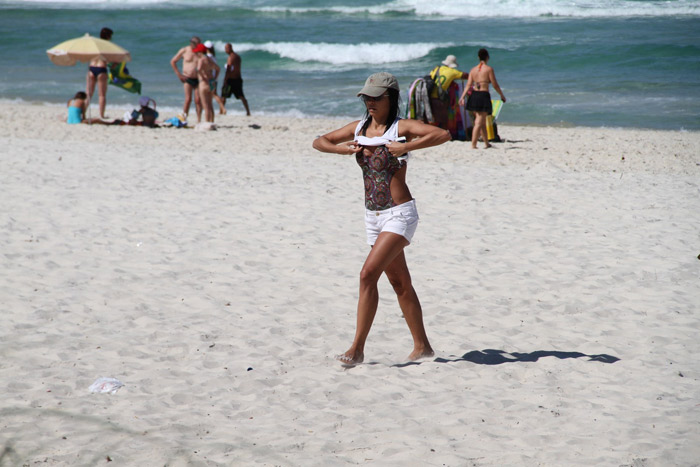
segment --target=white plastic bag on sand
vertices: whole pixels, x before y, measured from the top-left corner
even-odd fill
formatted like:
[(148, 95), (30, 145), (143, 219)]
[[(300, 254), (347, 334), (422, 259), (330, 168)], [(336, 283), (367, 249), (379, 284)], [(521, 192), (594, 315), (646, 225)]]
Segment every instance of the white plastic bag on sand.
[(195, 131), (213, 131), (217, 129), (216, 125), (212, 122), (200, 122), (195, 125)]
[(89, 387), (90, 393), (108, 393), (115, 394), (124, 384), (118, 380), (114, 378), (106, 377), (100, 377)]

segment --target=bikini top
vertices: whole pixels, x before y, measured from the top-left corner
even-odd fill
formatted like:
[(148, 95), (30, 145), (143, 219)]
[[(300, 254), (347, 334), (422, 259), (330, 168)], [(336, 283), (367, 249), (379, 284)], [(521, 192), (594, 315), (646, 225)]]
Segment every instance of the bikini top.
[[(390, 142), (397, 141), (400, 139), (398, 132), (398, 123), (401, 118), (397, 117), (390, 127), (385, 132), (382, 136), (372, 137), (368, 137), (360, 135), (360, 131), (368, 118), (363, 118), (356, 127), (354, 140), (360, 145), (374, 147), (379, 146), (383, 146)], [(400, 161), (406, 161), (410, 158), (411, 154), (407, 152), (407, 153), (397, 158)]]

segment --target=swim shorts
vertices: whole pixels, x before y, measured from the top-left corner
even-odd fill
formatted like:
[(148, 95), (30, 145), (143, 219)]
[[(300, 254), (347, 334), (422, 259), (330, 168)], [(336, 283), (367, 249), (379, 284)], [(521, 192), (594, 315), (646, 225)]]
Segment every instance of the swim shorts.
[(225, 98), (229, 98), (233, 94), (237, 100), (242, 98), (240, 97), (244, 97), (242, 86), (243, 80), (239, 78), (231, 78), (226, 80), (223, 86), (222, 85), (221, 97)]
[(199, 79), (198, 78), (194, 78), (186, 77), (186, 83), (195, 88), (197, 88), (199, 83)]
[(366, 210), (365, 217), (367, 240), (368, 245), (374, 245), (378, 236), (382, 232), (392, 232), (400, 235), (407, 239), (410, 244), (418, 224), (419, 218), (416, 206), (415, 199), (405, 203), (386, 209), (378, 211)]

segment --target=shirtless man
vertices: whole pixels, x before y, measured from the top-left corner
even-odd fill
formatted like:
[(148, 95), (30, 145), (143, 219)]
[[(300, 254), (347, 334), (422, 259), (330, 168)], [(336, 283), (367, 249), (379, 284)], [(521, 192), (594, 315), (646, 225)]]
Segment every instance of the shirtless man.
[[(94, 58), (89, 63), (89, 67), (86, 78), (86, 89), (89, 96), (88, 105), (92, 98), (95, 88), (97, 83), (99, 98), (99, 102), (100, 118), (105, 119), (106, 96), (108, 81), (107, 62), (100, 58)], [(104, 27), (100, 33), (100, 38), (109, 41), (113, 35), (113, 31), (109, 28)]]
[(225, 46), (225, 51), (228, 56), (224, 79), (224, 83), (222, 87), (222, 100), (224, 104), (229, 97), (233, 94), (235, 98), (241, 100), (245, 108), (247, 116), (250, 116), (250, 112), (248, 103), (243, 93), (242, 87), (241, 68), (241, 57), (234, 52), (231, 44), (227, 43)]
[[(201, 43), (200, 37), (194, 36), (190, 39), (190, 44), (180, 49), (176, 55), (171, 59), (170, 63), (179, 80), (183, 83), (185, 98), (183, 109), (183, 115), (186, 120), (189, 111), (193, 92), (194, 94), (195, 104), (197, 116), (197, 122), (201, 121), (202, 106), (198, 90), (199, 82), (197, 75), (197, 58), (192, 49)], [(181, 58), (183, 61), (181, 73), (176, 64)]]
[(473, 90), (467, 102), (467, 110), (475, 112), (476, 116), (473, 129), (471, 141), (472, 148), (476, 149), (478, 139), (481, 134), (486, 148), (491, 148), (487, 135), (486, 122), (487, 117), (492, 114), (492, 105), (489, 90), (489, 85), (493, 84), (494, 89), (499, 93), (504, 104), (506, 99), (496, 79), (493, 68), (487, 65), (490, 57), (487, 50), (482, 48), (477, 52), (481, 63), (470, 70), (467, 85), (460, 97), (459, 104), (464, 106), (464, 99), (468, 92), (471, 86), (473, 86)]
[(208, 48), (203, 44), (198, 44), (193, 50), (196, 56), (196, 63), (197, 77), (199, 81), (198, 89), (200, 96), (201, 102), (204, 112), (206, 122), (214, 122), (213, 95), (212, 84), (215, 83), (215, 76), (217, 76), (220, 70), (218, 65), (206, 55)]

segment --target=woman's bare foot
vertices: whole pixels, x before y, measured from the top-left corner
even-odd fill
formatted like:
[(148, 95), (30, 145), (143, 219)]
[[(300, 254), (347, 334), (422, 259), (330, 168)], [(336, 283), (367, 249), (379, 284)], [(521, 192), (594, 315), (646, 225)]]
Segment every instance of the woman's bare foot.
[(487, 143), (485, 146), (485, 149), (492, 148), (492, 145)]
[(424, 349), (414, 349), (414, 351), (408, 356), (408, 360), (411, 361), (416, 361), (425, 358), (429, 358), (434, 356), (434, 352), (432, 348), (428, 348)]
[(364, 359), (364, 356), (362, 352), (355, 352), (347, 351), (346, 353), (337, 355), (334, 358), (340, 362), (343, 366), (347, 367), (351, 367), (362, 363)]

